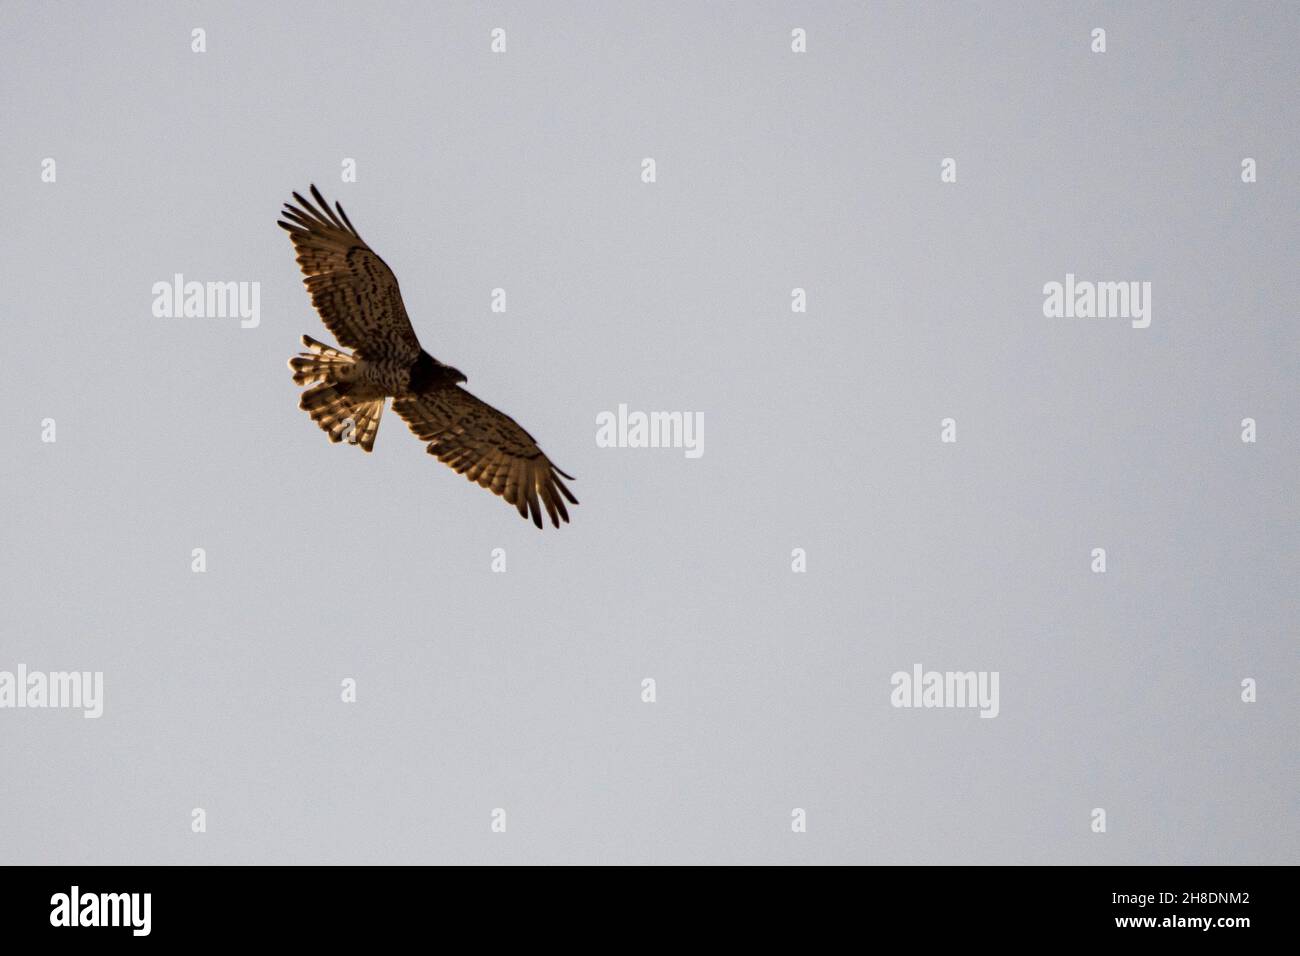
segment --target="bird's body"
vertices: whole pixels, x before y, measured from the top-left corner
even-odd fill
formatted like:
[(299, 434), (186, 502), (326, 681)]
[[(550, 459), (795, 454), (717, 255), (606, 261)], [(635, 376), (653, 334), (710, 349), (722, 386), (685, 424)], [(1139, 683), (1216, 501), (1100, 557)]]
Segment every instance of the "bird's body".
[(423, 393), (443, 386), (466, 381), (463, 375), (444, 365), (422, 350), (416, 360), (407, 364), (401, 359), (375, 360), (354, 357), (354, 362), (339, 365), (334, 376), (335, 382), (353, 385), (358, 393), (373, 392), (375, 396), (400, 397)]
[(286, 203), (279, 225), (290, 233), (314, 306), (343, 347), (355, 349), (351, 354), (303, 335), (308, 350), (289, 360), (295, 383), (312, 386), (303, 392), (300, 404), (335, 443), (345, 439), (371, 452), (386, 399), (392, 398), (395, 411), (438, 459), (506, 500), (541, 528), (543, 506), (555, 526), (570, 519), (564, 501), (578, 503), (560, 478), (572, 478), (554, 466), (529, 434), (513, 420), (460, 387), (467, 376), (436, 359), (421, 347), (408, 318), (393, 271), (361, 239), (338, 203), (332, 211), (314, 185), (311, 190), (318, 207), (294, 192), (298, 207)]

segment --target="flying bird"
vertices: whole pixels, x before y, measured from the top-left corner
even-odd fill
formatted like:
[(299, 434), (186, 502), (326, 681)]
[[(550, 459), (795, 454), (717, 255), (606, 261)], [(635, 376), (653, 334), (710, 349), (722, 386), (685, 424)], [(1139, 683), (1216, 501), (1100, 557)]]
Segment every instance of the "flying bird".
[(395, 274), (360, 236), (337, 201), (332, 209), (313, 184), (310, 190), (316, 204), (293, 192), (297, 205), (286, 203), (277, 224), (289, 233), (315, 309), (340, 346), (352, 350), (351, 354), (304, 335), (301, 340), (308, 350), (288, 360), (296, 384), (313, 386), (302, 392), (300, 405), (335, 443), (347, 438), (371, 453), (386, 400), (436, 458), (516, 507), (520, 515), (543, 527), (542, 507), (556, 528), (570, 519), (564, 502), (578, 503), (561, 478), (574, 479), (553, 464), (529, 433), (509, 417), (459, 386), (468, 380), (462, 372), (434, 358), (421, 347), (405, 309)]

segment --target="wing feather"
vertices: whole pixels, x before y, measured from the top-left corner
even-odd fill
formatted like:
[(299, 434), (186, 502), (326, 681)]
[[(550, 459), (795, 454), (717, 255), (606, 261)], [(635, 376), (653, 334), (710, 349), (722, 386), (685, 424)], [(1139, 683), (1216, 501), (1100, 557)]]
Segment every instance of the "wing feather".
[(333, 211), (314, 184), (310, 190), (315, 203), (296, 192), (292, 193), (297, 206), (286, 203), (278, 224), (288, 232), (313, 303), (322, 320), (341, 346), (355, 350), (364, 358), (412, 362), (420, 355), (420, 346), (405, 309), (397, 280), (391, 269), (361, 238), (337, 202)]
[(469, 479), (514, 505), (522, 517), (531, 519), (538, 528), (543, 527), (543, 509), (555, 528), (570, 521), (565, 499), (576, 506), (578, 502), (561, 478), (574, 479), (557, 468), (518, 423), (457, 385), (446, 385), (423, 393), (395, 398), (392, 406), (419, 439), (428, 442), (427, 451)]

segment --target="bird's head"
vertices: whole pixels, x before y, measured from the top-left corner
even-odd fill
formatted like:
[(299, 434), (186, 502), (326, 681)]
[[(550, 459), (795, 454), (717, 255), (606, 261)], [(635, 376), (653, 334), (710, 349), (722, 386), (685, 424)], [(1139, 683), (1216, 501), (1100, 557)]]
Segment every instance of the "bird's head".
[(455, 384), (467, 381), (467, 377), (457, 369), (437, 360), (422, 350), (420, 355), (410, 368), (409, 387), (417, 393), (431, 387), (435, 387), (449, 383)]

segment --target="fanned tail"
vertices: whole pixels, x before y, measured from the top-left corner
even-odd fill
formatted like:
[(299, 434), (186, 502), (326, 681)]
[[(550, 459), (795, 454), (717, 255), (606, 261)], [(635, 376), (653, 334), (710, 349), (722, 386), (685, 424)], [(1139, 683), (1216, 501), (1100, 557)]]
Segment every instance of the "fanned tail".
[(301, 353), (289, 360), (294, 382), (301, 385), (319, 381), (329, 382), (344, 377), (339, 373), (355, 364), (353, 356), (304, 335), (301, 342), (311, 351)]
[[(327, 434), (332, 443), (345, 442), (358, 445), (366, 452), (372, 452), (385, 400), (383, 396), (376, 396), (359, 383), (344, 381), (356, 361), (353, 356), (304, 335), (302, 341), (311, 350), (288, 360), (296, 384), (319, 383), (301, 393), (300, 405)], [(366, 390), (364, 395), (355, 393)]]

